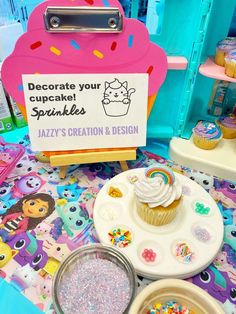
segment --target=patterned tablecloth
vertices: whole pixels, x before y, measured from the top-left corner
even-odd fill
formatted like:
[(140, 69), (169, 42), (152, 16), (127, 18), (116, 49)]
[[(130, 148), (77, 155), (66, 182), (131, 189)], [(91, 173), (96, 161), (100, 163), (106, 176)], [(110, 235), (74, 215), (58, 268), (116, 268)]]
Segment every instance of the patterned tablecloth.
[[(8, 282), (41, 310), (46, 313), (54, 313), (51, 294), (52, 278), (62, 259), (77, 247), (90, 243), (98, 242), (93, 222), (93, 205), (97, 194), (103, 185), (111, 178), (122, 171), (118, 162), (81, 165), (71, 165), (66, 179), (59, 179), (59, 168), (53, 168), (47, 163), (39, 162), (43, 157), (31, 151), (27, 134), (20, 142), (26, 147), (26, 153), (9, 177), (0, 187), (0, 213), (2, 221), (0, 225), (0, 235), (3, 241), (0, 245), (0, 255), (7, 251), (7, 264), (2, 267), (0, 262), (0, 277)], [(145, 151), (140, 150), (136, 161), (129, 162), (129, 168), (145, 167), (156, 162), (169, 165), (175, 171), (187, 176), (201, 185), (217, 202), (224, 220), (225, 230), (223, 247), (211, 265), (201, 273), (188, 280), (206, 290), (221, 303), (226, 313), (231, 314), (236, 313), (236, 183), (223, 180), (175, 164), (171, 161), (162, 158)], [(36, 193), (47, 193), (49, 198), (41, 197), (41, 207), (37, 209), (42, 212), (42, 219), (32, 219), (22, 216), (22, 208), (35, 200), (31, 197)], [(139, 290), (151, 282), (147, 279), (138, 277)], [(47, 217), (43, 215), (45, 203), (49, 208)], [(3, 224), (15, 232), (2, 231)], [(17, 227), (12, 226), (8, 219), (14, 220)], [(57, 203), (54, 211), (53, 199)], [(30, 193), (30, 197), (26, 196)]]

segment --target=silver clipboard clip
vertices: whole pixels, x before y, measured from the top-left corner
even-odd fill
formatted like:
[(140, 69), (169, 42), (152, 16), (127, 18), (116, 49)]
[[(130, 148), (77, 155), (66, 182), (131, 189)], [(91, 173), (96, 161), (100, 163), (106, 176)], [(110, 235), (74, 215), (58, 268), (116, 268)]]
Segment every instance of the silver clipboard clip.
[(122, 16), (118, 8), (98, 7), (47, 7), (46, 11), (44, 15), (45, 31), (52, 33), (82, 32), (97, 33), (118, 33), (122, 32), (123, 25), (123, 21)]

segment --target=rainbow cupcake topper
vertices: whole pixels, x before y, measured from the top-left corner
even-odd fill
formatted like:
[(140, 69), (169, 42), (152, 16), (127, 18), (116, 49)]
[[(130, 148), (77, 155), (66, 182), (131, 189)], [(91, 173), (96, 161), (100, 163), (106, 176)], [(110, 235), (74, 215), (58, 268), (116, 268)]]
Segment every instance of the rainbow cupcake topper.
[(159, 175), (163, 177), (164, 181), (165, 185), (166, 184), (172, 185), (174, 183), (175, 179), (174, 174), (171, 169), (165, 166), (161, 165), (156, 165), (158, 166), (152, 166), (148, 167), (145, 171), (145, 176), (149, 178), (153, 178)]

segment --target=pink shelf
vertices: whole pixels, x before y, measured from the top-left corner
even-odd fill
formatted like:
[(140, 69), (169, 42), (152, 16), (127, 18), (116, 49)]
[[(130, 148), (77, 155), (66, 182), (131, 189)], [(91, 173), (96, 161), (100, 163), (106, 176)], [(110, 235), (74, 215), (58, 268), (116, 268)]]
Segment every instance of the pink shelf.
[(175, 70), (185, 70), (187, 67), (188, 61), (185, 57), (173, 56), (167, 56), (168, 65), (168, 69)]
[(224, 72), (226, 72), (225, 71), (224, 67), (219, 66), (215, 64), (213, 58), (208, 58), (205, 63), (200, 66), (199, 71), (202, 75), (212, 78), (216, 79), (221, 80), (232, 82), (236, 82), (236, 79), (226, 76)]

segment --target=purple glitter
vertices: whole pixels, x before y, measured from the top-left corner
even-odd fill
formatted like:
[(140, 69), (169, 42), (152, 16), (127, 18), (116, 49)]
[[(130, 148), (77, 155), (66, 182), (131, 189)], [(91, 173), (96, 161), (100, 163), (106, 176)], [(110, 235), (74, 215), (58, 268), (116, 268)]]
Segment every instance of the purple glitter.
[(77, 262), (64, 273), (61, 280), (60, 285), (58, 288), (58, 297), (61, 308), (65, 314), (95, 314), (108, 314), (112, 313), (121, 314), (125, 311), (130, 300), (131, 289), (130, 288), (129, 278), (124, 270), (109, 260), (103, 259), (93, 259), (85, 262)]

